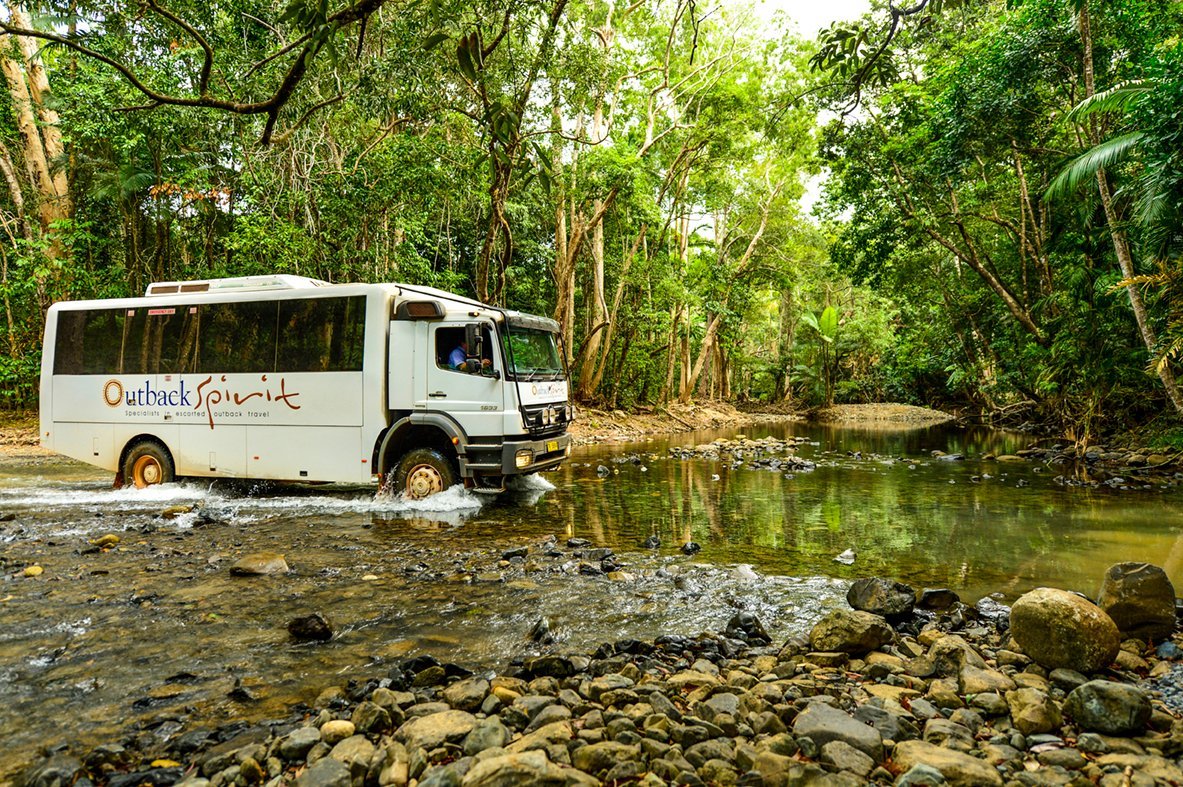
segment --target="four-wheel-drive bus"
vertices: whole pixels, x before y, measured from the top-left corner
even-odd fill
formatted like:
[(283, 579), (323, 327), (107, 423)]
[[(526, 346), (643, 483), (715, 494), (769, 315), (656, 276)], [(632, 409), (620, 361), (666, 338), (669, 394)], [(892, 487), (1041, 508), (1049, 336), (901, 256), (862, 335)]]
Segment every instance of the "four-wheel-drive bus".
[(555, 321), (495, 307), (432, 288), (395, 284), (333, 284), (298, 276), (276, 275), (152, 283), (141, 298), (59, 302), (47, 314), (40, 383), (40, 439), (44, 448), (116, 472), (116, 484), (141, 487), (187, 477), (358, 483), (376, 481), (411, 498), (422, 498), (460, 482), (478, 491), (501, 491), (506, 477), (554, 468), (568, 455), (572, 414)]

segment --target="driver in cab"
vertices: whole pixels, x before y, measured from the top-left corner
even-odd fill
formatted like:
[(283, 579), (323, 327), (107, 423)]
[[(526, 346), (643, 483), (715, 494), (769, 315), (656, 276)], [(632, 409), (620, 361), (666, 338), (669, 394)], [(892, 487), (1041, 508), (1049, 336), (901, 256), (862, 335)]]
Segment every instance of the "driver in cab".
[(448, 361), (450, 368), (459, 371), (474, 373), (481, 370), (490, 368), (493, 365), (491, 359), (487, 358), (481, 360), (479, 368), (475, 363), (475, 358), (471, 359), (469, 358), (467, 341), (461, 340), (457, 346), (449, 353)]

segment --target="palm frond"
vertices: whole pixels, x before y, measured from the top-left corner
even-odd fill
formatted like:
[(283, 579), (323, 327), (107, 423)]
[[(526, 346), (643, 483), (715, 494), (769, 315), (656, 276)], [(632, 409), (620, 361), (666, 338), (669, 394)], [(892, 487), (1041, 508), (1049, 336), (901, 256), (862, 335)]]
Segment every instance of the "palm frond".
[(1053, 180), (1046, 193), (1046, 198), (1050, 200), (1058, 199), (1080, 188), (1085, 182), (1094, 177), (1098, 169), (1109, 167), (1124, 161), (1129, 154), (1136, 149), (1145, 137), (1144, 132), (1134, 131), (1108, 139), (1086, 151), (1068, 163)]
[(1085, 99), (1078, 103), (1067, 115), (1067, 119), (1074, 122), (1091, 115), (1106, 112), (1125, 112), (1142, 97), (1153, 91), (1153, 86), (1145, 83), (1142, 79), (1120, 84)]

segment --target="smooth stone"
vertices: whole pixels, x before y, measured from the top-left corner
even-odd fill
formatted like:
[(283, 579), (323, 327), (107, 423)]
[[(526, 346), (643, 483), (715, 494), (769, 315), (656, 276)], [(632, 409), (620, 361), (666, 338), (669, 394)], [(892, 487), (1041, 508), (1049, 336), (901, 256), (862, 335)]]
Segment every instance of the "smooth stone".
[(479, 709), (490, 689), (490, 683), (485, 679), (478, 677), (471, 677), (457, 682), (444, 689), (441, 694), (445, 702), (459, 710), (473, 712)]
[(546, 787), (598, 785), (599, 781), (570, 768), (566, 768), (551, 762), (544, 751), (530, 751), (519, 753), (511, 753), (485, 759), (475, 764), (464, 776), (461, 783), (463, 787), (511, 787), (515, 785), (542, 785)]
[(414, 718), (401, 725), (396, 734), (396, 738), (408, 744), (409, 747), (421, 747), (428, 750), (436, 748), (446, 742), (458, 742), (468, 735), (476, 725), (478, 719), (470, 713), (458, 710), (448, 710)]
[(964, 753), (943, 748), (921, 741), (905, 741), (897, 744), (894, 748), (892, 756), (894, 763), (906, 772), (918, 765), (926, 765), (940, 772), (948, 784), (958, 787), (972, 787), (1001, 786), (1003, 782), (999, 772), (987, 762)]
[(939, 787), (948, 783), (944, 776), (940, 771), (933, 767), (919, 762), (901, 774), (894, 783), (896, 787)]
[(860, 777), (867, 777), (875, 767), (875, 762), (871, 757), (842, 740), (836, 740), (827, 743), (821, 747), (821, 762), (832, 765), (842, 771), (850, 772)]
[(279, 754), (283, 759), (292, 761), (304, 758), (309, 750), (322, 739), (322, 732), (314, 727), (300, 727), (290, 733), (282, 739), (279, 745)]
[(356, 731), (356, 727), (352, 721), (344, 720), (330, 720), (323, 725), (320, 729), (321, 739), (326, 743), (332, 746), (354, 735)]
[(1126, 735), (1138, 732), (1144, 729), (1151, 716), (1152, 709), (1146, 693), (1135, 686), (1100, 680), (1094, 680), (1079, 686), (1070, 693), (1064, 704), (1064, 712), (1071, 716), (1083, 729), (1110, 735)]
[(1020, 597), (1012, 607), (1010, 633), (1026, 654), (1047, 669), (1066, 668), (1087, 674), (1104, 669), (1112, 662), (1120, 646), (1120, 634), (1112, 619), (1097, 606), (1075, 594), (1054, 588), (1038, 588)]
[(335, 759), (326, 757), (317, 761), (301, 773), (295, 780), (295, 787), (351, 787), (352, 781), (349, 767)]
[(348, 766), (353, 774), (359, 771), (364, 774), (375, 752), (375, 746), (363, 735), (354, 735), (336, 744), (328, 755), (332, 759), (342, 762)]
[(884, 618), (861, 610), (851, 610), (839, 609), (831, 612), (821, 619), (812, 629), (809, 636), (810, 645), (815, 651), (828, 652), (837, 651), (860, 655), (876, 649), (890, 642), (894, 637), (894, 631)]
[(237, 576), (256, 576), (286, 573), (290, 570), (282, 554), (270, 552), (260, 552), (241, 556), (230, 568), (230, 574)]
[(818, 746), (823, 746), (830, 741), (841, 740), (866, 754), (879, 763), (883, 758), (883, 738), (878, 730), (860, 721), (843, 711), (823, 703), (814, 702), (793, 720), (794, 734), (799, 737), (808, 737)]
[(572, 757), (572, 763), (578, 770), (592, 774), (604, 772), (610, 769), (619, 762), (626, 761), (638, 761), (641, 757), (640, 747), (618, 743), (613, 741), (600, 742), (576, 749)]
[(494, 716), (480, 720), (473, 729), (465, 738), (462, 746), (465, 756), (473, 756), (488, 749), (503, 748), (509, 741), (511, 734), (499, 718)]

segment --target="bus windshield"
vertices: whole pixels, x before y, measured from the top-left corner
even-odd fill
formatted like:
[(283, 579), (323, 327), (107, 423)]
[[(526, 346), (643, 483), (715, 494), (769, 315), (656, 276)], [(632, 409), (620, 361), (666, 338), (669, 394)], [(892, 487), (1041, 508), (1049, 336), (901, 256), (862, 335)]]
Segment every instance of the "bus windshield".
[(538, 380), (553, 380), (563, 378), (564, 371), (557, 344), (557, 334), (544, 330), (511, 325), (507, 329), (507, 354), (514, 378), (521, 381)]

